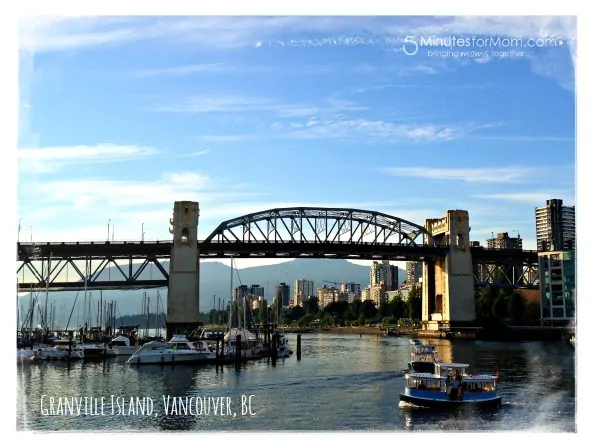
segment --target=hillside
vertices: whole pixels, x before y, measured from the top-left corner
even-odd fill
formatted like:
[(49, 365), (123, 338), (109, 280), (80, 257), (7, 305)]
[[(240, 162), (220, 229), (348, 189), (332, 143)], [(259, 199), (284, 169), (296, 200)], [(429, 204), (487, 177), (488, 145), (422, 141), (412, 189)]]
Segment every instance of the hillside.
[[(265, 296), (274, 297), (274, 288), (277, 283), (284, 282), (291, 286), (291, 297), (295, 279), (313, 280), (315, 288), (324, 284), (323, 280), (335, 282), (353, 281), (364, 287), (368, 285), (369, 277), (369, 268), (343, 260), (329, 259), (297, 259), (285, 263), (234, 270), (233, 286), (257, 284), (265, 288)], [(231, 292), (230, 283), (231, 268), (219, 262), (203, 261), (201, 265), (200, 296), (200, 310), (207, 313), (213, 306), (213, 298), (229, 301)], [(117, 301), (119, 315), (141, 313), (144, 291), (150, 298), (150, 312), (155, 312), (158, 291), (165, 311), (167, 288), (155, 290), (102, 291), (103, 302)], [(66, 322), (72, 311), (72, 306), (77, 295), (76, 307), (73, 311), (71, 323), (77, 323), (81, 316), (78, 312), (84, 303), (84, 292), (50, 292), (48, 303), (55, 302), (56, 317)], [(92, 306), (92, 310), (96, 312), (100, 295), (98, 291), (89, 291), (87, 295), (87, 303)], [(104, 280), (118, 278), (119, 270), (106, 268), (97, 279)], [(161, 274), (155, 266), (149, 265), (140, 276), (157, 278)], [(21, 319), (28, 309), (30, 302), (29, 294), (20, 299)], [(405, 280), (406, 274), (404, 270), (399, 269), (399, 282)], [(39, 295), (39, 302), (44, 303), (45, 294)], [(163, 266), (167, 271), (169, 263), (165, 262)]]

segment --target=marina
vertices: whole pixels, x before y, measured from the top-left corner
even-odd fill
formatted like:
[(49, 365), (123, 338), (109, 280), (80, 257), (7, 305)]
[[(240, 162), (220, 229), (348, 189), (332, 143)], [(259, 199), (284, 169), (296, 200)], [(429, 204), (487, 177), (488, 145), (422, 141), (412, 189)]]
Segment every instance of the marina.
[[(423, 344), (434, 345), (441, 361), (467, 361), (473, 373), (495, 373), (497, 362), (502, 362), (500, 388), (502, 403), (499, 408), (465, 414), (462, 410), (400, 406), (399, 393), (404, 391), (410, 349), (407, 338), (328, 334), (302, 334), (302, 358), (277, 359), (275, 366), (270, 358), (243, 362), (239, 365), (129, 365), (124, 357), (107, 359), (103, 361), (47, 362), (18, 366), (18, 394), (17, 424), (20, 429), (41, 430), (141, 430), (146, 431), (301, 430), (468, 431), (528, 431), (571, 432), (575, 431), (575, 358), (571, 348), (564, 342), (527, 342), (517, 343), (434, 340), (422, 340)], [(109, 416), (68, 416), (66, 421), (61, 417), (42, 416), (39, 409), (42, 395), (105, 398), (105, 411), (110, 411), (110, 397), (153, 399), (153, 415), (116, 415), (114, 420)], [(252, 409), (256, 416), (221, 417), (217, 416), (165, 415), (163, 397), (233, 398), (233, 404), (241, 403), (242, 396), (252, 396)], [(296, 341), (296, 334), (286, 334), (289, 343)]]

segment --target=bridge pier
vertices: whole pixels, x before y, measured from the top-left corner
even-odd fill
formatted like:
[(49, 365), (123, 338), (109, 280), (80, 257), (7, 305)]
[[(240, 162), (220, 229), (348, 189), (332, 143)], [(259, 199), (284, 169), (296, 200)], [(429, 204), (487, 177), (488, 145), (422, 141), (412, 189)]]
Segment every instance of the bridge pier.
[(171, 250), (169, 273), (168, 296), (166, 325), (168, 341), (176, 333), (185, 334), (201, 326), (199, 319), (199, 252), (197, 234), (198, 228), (199, 206), (197, 202), (180, 201), (174, 203), (174, 215), (170, 222), (173, 227), (169, 230), (173, 235), (173, 242)]
[(453, 326), (472, 325), (476, 318), (475, 311), (475, 299), (473, 273), (473, 266), (470, 249), (469, 234), (469, 215), (467, 211), (461, 210), (448, 210), (442, 219), (427, 219), (424, 226), (431, 234), (433, 238), (425, 238), (428, 245), (447, 245), (448, 249), (445, 258), (428, 260), (424, 263), (423, 270), (422, 297), (422, 313), (423, 329), (438, 330), (442, 327)]

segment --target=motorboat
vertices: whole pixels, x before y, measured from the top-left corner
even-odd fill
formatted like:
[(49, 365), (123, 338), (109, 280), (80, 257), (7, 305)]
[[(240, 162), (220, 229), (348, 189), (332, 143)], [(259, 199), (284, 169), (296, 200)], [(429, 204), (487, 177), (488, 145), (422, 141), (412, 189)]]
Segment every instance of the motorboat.
[(78, 345), (84, 350), (84, 360), (100, 360), (105, 358), (109, 356), (107, 353), (107, 347), (102, 343), (82, 343)]
[(405, 375), (405, 387), (404, 392), (399, 394), (400, 400), (405, 403), (417, 406), (440, 408), (450, 408), (465, 405), (493, 407), (500, 406), (502, 397), (497, 393), (497, 385), (499, 381), (499, 375), (484, 374), (480, 375), (472, 375), (467, 372), (469, 365), (461, 363), (449, 363), (435, 362), (435, 368), (434, 373), (424, 373), (410, 372)]
[(33, 360), (34, 355), (35, 357), (35, 349), (17, 349), (17, 362), (21, 363), (34, 361)]
[(288, 341), (284, 336), (280, 336), (279, 341), (277, 347), (277, 358), (284, 358), (289, 357), (294, 352), (288, 348)]
[(216, 350), (206, 347), (200, 342), (190, 342), (185, 335), (174, 335), (169, 342), (164, 342), (156, 340), (147, 343), (143, 345), (128, 359), (127, 363), (132, 364), (167, 364), (198, 363), (213, 362), (216, 358)]
[[(241, 359), (252, 359), (259, 358), (266, 353), (268, 354), (263, 342), (263, 340), (245, 328), (232, 328), (223, 337), (225, 349), (225, 355), (229, 358), (235, 358), (237, 353), (237, 337), (240, 336), (241, 355)], [(288, 348), (285, 346), (282, 353), (288, 352)]]
[(420, 339), (416, 338), (413, 338), (409, 340), (410, 345), (413, 346), (421, 345), (422, 343)]
[(29, 358), (35, 361), (46, 360), (58, 360), (75, 361), (84, 359), (85, 355), (84, 349), (76, 342), (71, 342), (68, 340), (53, 340), (53, 346), (40, 347), (34, 350), (34, 355)]
[(130, 356), (134, 354), (139, 348), (137, 346), (131, 345), (131, 341), (129, 337), (122, 335), (118, 335), (120, 336), (115, 337), (112, 341), (107, 344), (107, 355), (115, 357), (120, 356)]
[(433, 374), (435, 371), (435, 363), (438, 362), (437, 354), (434, 345), (419, 344), (414, 346), (411, 354), (410, 355), (410, 361), (408, 364), (408, 371), (418, 373), (428, 373)]

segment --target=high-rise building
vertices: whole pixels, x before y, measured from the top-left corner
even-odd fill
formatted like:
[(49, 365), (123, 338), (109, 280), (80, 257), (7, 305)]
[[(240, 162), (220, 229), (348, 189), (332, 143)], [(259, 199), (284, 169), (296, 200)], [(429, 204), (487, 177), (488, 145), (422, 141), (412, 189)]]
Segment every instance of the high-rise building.
[(256, 297), (260, 297), (263, 298), (264, 296), (264, 287), (263, 287), (259, 285), (251, 285), (250, 288), (250, 294), (252, 297), (252, 298)]
[(290, 298), (290, 286), (283, 282), (276, 286), (275, 293), (275, 298), (278, 302), (280, 307), (288, 307)]
[(487, 249), (503, 249), (522, 250), (522, 239), (519, 234), (518, 237), (510, 237), (508, 233), (498, 233), (496, 238), (487, 239)]
[(539, 252), (552, 251), (562, 251), (575, 249), (575, 206), (564, 206), (561, 199), (552, 199), (546, 201), (546, 206), (535, 208), (536, 224), (537, 249)]
[(399, 287), (399, 267), (394, 265), (390, 265), (390, 275), (389, 279), (390, 283), (390, 287), (386, 289), (388, 290), (397, 290)]
[(543, 252), (539, 253), (539, 271), (541, 302), (541, 321), (546, 322), (566, 324), (575, 318), (575, 297), (576, 289), (575, 282), (576, 278), (575, 255), (575, 251), (561, 251)]
[(406, 281), (409, 286), (413, 285), (418, 284), (422, 276), (423, 262), (406, 262)]
[(352, 303), (355, 300), (360, 299), (361, 295), (361, 289), (360, 285), (353, 282), (341, 283), (340, 292), (347, 295), (347, 299), (348, 303)]
[(314, 289), (314, 285), (313, 281), (306, 280), (296, 280), (294, 286), (294, 306), (302, 306), (302, 303), (309, 299), (311, 297), (315, 295)]

